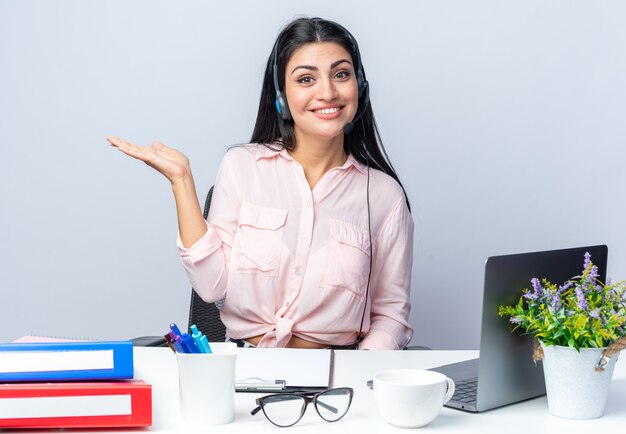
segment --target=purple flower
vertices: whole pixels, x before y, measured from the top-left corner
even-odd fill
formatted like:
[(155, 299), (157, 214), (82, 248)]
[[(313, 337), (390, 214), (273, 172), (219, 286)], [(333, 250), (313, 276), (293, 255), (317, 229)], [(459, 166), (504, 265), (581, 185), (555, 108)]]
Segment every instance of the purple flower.
[(563, 285), (561, 286), (559, 286), (558, 291), (559, 294), (567, 290), (573, 286), (574, 282), (570, 280)]
[(561, 308), (562, 306), (560, 294), (558, 291), (552, 297), (551, 307), (554, 313), (558, 312)]
[(521, 322), (521, 320), (517, 317), (511, 317), (510, 320), (511, 323), (516, 324), (520, 324)]
[(577, 304), (578, 308), (586, 312), (588, 308), (588, 304), (583, 292), (579, 287), (576, 287), (575, 291), (577, 296), (578, 301)]
[(526, 291), (523, 296), (527, 299), (530, 300), (537, 300), (538, 296), (536, 293), (533, 293), (529, 291)]
[(595, 280), (599, 277), (598, 269), (595, 265), (591, 267), (589, 274), (589, 278)]
[(530, 300), (537, 300), (539, 297), (543, 292), (543, 288), (537, 278), (536, 278), (531, 279), (531, 280), (533, 291), (532, 293), (528, 291), (524, 294), (524, 297)]
[(594, 318), (596, 319), (600, 319), (599, 313), (599, 309), (597, 308), (595, 308), (589, 315)]
[(591, 256), (589, 252), (586, 252), (584, 255), (585, 258), (584, 263), (584, 270), (586, 270), (591, 264), (591, 259), (590, 261)]

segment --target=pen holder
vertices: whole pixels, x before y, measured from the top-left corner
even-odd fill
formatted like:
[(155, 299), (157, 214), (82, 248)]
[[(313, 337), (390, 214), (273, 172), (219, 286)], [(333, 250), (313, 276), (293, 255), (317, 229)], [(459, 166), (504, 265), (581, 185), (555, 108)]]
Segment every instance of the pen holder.
[(235, 371), (237, 351), (237, 346), (233, 343), (211, 343), (212, 354), (200, 353), (196, 354), (184, 353), (176, 353), (179, 378), (180, 412), (182, 423), (192, 425), (218, 425), (230, 423), (234, 420), (235, 382)]

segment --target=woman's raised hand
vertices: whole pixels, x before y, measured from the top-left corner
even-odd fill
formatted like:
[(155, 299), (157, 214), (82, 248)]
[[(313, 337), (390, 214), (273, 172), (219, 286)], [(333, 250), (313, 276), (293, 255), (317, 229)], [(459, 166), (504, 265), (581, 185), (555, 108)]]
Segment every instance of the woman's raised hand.
[(188, 158), (176, 149), (166, 147), (163, 143), (155, 142), (150, 147), (132, 144), (114, 136), (109, 136), (107, 139), (110, 144), (125, 154), (142, 161), (151, 167), (163, 174), (172, 184), (191, 175), (191, 171)]

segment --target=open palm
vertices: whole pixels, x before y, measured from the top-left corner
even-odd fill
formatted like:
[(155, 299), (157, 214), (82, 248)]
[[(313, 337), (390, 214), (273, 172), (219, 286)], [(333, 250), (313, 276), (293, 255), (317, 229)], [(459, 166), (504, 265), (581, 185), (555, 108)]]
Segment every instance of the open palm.
[(189, 160), (184, 154), (175, 149), (167, 147), (159, 142), (155, 142), (149, 147), (129, 143), (122, 139), (110, 135), (107, 139), (112, 145), (125, 154), (142, 161), (151, 167), (163, 174), (172, 183), (190, 174)]

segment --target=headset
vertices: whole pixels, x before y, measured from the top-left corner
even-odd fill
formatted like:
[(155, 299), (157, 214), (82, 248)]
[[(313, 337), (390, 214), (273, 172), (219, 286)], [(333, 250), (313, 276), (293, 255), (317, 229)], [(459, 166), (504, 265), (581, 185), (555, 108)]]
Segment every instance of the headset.
[[(339, 24), (335, 23), (349, 38), (356, 56), (354, 60), (356, 73), (359, 100), (363, 99), (362, 103), (359, 104), (360, 112), (352, 121), (347, 123), (343, 128), (344, 134), (349, 134), (353, 129), (355, 124), (364, 114), (369, 104), (369, 86), (365, 76), (361, 61), (360, 51), (357, 41), (349, 31)], [(363, 341), (362, 330), (365, 316), (369, 299), (369, 291), (372, 269), (373, 254), (369, 192), (370, 176), (370, 154), (364, 146), (364, 157), (367, 163), (367, 188), (366, 193), (369, 241), (369, 266), (365, 297), (365, 301), (358, 334), (354, 343), (348, 348), (358, 349), (358, 345)], [(282, 122), (292, 120), (292, 118), (285, 94), (280, 89), (278, 78), (278, 48), (280, 37), (275, 42), (272, 52), (272, 68), (273, 80), (275, 91), (275, 103), (277, 111), (279, 115), (280, 125), (282, 132)], [(366, 127), (362, 124), (364, 132)]]

